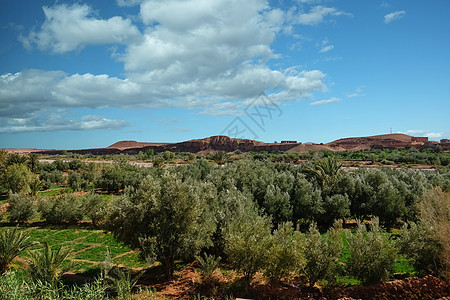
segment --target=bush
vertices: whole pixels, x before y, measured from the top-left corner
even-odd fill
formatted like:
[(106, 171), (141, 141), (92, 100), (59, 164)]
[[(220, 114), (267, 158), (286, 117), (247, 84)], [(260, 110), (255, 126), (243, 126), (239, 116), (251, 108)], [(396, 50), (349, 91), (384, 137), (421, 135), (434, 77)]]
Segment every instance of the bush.
[(304, 267), (305, 261), (304, 253), (305, 243), (303, 236), (299, 231), (295, 231), (292, 226), (292, 223), (288, 222), (279, 225), (279, 228), (273, 232), (270, 246), (268, 249), (268, 255), (264, 270), (265, 275), (273, 282), (279, 282), (282, 278), (287, 279), (294, 273), (297, 273)]
[(320, 234), (315, 223), (310, 226), (309, 231), (306, 235), (306, 240), (305, 253), (306, 263), (304, 267), (304, 272), (309, 281), (310, 286), (314, 286), (317, 280), (325, 279), (330, 283), (334, 283), (338, 272), (338, 260), (341, 254), (343, 248), (341, 224), (336, 222), (334, 226), (323, 235)]
[(80, 197), (76, 197), (72, 195), (68, 194), (64, 194), (59, 197), (53, 197), (49, 199), (45, 200), (41, 200), (38, 204), (38, 209), (44, 219), (48, 222), (52, 224), (56, 224), (64, 222), (73, 223), (82, 220), (83, 216), (83, 203)]
[(242, 205), (234, 211), (235, 215), (232, 219), (227, 221), (223, 234), (225, 242), (225, 253), (229, 261), (234, 268), (244, 273), (244, 278), (247, 284), (250, 284), (255, 273), (263, 269), (267, 262), (268, 248), (270, 244), (270, 239), (271, 223), (268, 217), (260, 216), (257, 210), (250, 202), (249, 205)]
[(450, 280), (450, 192), (444, 192), (439, 188), (435, 188), (424, 195), (420, 202), (417, 204), (419, 215), (417, 224), (411, 223), (411, 229), (404, 228), (403, 235), (399, 242), (402, 251), (417, 269), (422, 273), (432, 272), (443, 276)]
[(347, 264), (349, 273), (361, 280), (363, 284), (368, 284), (377, 283), (383, 280), (388, 280), (393, 273), (395, 261), (396, 261), (397, 251), (392, 242), (390, 242), (389, 237), (380, 227), (378, 218), (373, 218), (370, 227), (370, 231), (367, 231), (366, 226), (359, 221), (357, 227), (355, 234), (347, 234), (347, 238), (349, 245), (350, 257)]
[(397, 241), (397, 244), (402, 254), (406, 256), (419, 274), (419, 275), (434, 274), (439, 274), (441, 267), (440, 255), (442, 251), (442, 246), (433, 228), (428, 227), (421, 223), (417, 224), (412, 222), (409, 225), (405, 223), (402, 229), (402, 233), (400, 237)]
[(22, 194), (16, 194), (10, 193), (8, 201), (9, 205), (8, 209), (9, 215), (9, 221), (12, 222), (20, 222), (18, 223), (25, 222), (31, 220), (34, 216), (36, 212), (36, 207), (33, 202), (33, 198), (29, 196)]
[(215, 198), (216, 194), (211, 184), (191, 181), (182, 181), (173, 174), (166, 172), (159, 181), (150, 176), (145, 179), (135, 193), (127, 192), (113, 205), (108, 225), (116, 237), (134, 246), (140, 246), (144, 255), (148, 260), (157, 259), (165, 266), (166, 277), (172, 277), (174, 270), (174, 260), (182, 258), (191, 258), (199, 253), (202, 248), (212, 246), (211, 235), (215, 231), (216, 226), (208, 204)]
[(220, 264), (221, 257), (216, 257), (213, 255), (209, 255), (206, 253), (204, 253), (204, 256), (196, 256), (196, 258), (200, 264), (200, 268), (198, 270), (203, 277), (203, 279), (206, 283), (210, 283), (212, 280), (214, 271), (219, 267), (219, 262)]
[(93, 225), (97, 227), (98, 223), (106, 219), (107, 213), (107, 206), (108, 202), (105, 198), (100, 195), (93, 193), (88, 193), (83, 199), (85, 215), (89, 217), (92, 221)]
[(30, 185), (35, 178), (34, 174), (23, 164), (14, 164), (7, 167), (6, 171), (2, 175), (1, 179), (4, 187), (6, 191), (10, 191), (14, 193), (30, 193), (31, 189), (30, 190)]
[(88, 186), (88, 182), (87, 181), (83, 179), (82, 175), (79, 173), (70, 171), (72, 172), (69, 173), (68, 182), (69, 186), (75, 191), (81, 191), (86, 190)]

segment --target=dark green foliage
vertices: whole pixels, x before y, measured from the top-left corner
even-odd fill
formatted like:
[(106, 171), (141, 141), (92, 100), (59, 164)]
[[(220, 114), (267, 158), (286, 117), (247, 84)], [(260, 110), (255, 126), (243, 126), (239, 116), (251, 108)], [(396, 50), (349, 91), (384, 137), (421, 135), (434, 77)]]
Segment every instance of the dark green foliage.
[(24, 194), (16, 194), (10, 193), (8, 199), (9, 206), (8, 209), (9, 214), (8, 218), (10, 222), (20, 222), (18, 223), (25, 222), (31, 220), (34, 216), (36, 212), (36, 207), (33, 201), (35, 200), (31, 197)]
[(142, 247), (144, 254), (149, 258), (155, 258), (163, 263), (167, 276), (172, 277), (175, 259), (193, 257), (204, 247), (212, 246), (211, 236), (215, 229), (215, 222), (209, 209), (208, 202), (215, 198), (215, 191), (211, 184), (190, 181), (182, 181), (172, 174), (165, 173), (159, 181), (149, 176), (145, 179), (135, 193), (130, 193), (122, 197), (112, 207), (112, 212), (109, 219), (109, 227), (118, 238), (133, 245)]
[(52, 165), (53, 163), (55, 169), (59, 171), (64, 172), (68, 170), (69, 168), (69, 163), (59, 159), (52, 162)]
[(28, 165), (30, 169), (33, 173), (36, 173), (39, 168), (39, 157), (37, 153), (30, 153), (28, 156)]
[(217, 151), (211, 155), (210, 158), (219, 165), (224, 165), (227, 161), (229, 159), (229, 155), (224, 151)]
[(316, 220), (322, 215), (324, 211), (323, 202), (320, 190), (314, 188), (313, 184), (307, 181), (307, 180), (303, 174), (298, 174), (294, 188), (294, 195), (292, 199), (293, 213), (293, 221), (297, 222), (302, 219), (305, 220)]
[(287, 223), (280, 224), (278, 229), (274, 231), (271, 240), (267, 258), (264, 268), (264, 273), (271, 281), (276, 282), (280, 281), (282, 278), (287, 279), (291, 276), (300, 272), (304, 266), (305, 262), (304, 250), (305, 246), (305, 241), (303, 236), (300, 232), (293, 229), (292, 223), (287, 222)]
[(310, 227), (309, 231), (306, 235), (306, 240), (305, 253), (306, 263), (304, 266), (304, 272), (308, 279), (311, 287), (318, 281), (316, 280), (325, 279), (330, 283), (334, 283), (338, 272), (338, 260), (341, 254), (343, 248), (342, 233), (340, 223), (335, 223), (334, 227), (329, 229), (324, 235), (321, 235), (314, 222)]
[(76, 171), (84, 167), (84, 163), (82, 161), (75, 159), (77, 160), (73, 160), (69, 161), (68, 166), (70, 170)]
[(206, 282), (212, 281), (211, 280), (214, 272), (219, 266), (220, 260), (221, 262), (221, 257), (215, 257), (214, 255), (210, 255), (206, 253), (205, 252), (203, 256), (197, 255), (196, 258), (200, 264), (200, 268), (198, 268), (198, 270), (203, 277)]
[(260, 215), (254, 205), (250, 202), (236, 203), (236, 205), (233, 218), (227, 220), (223, 232), (225, 244), (225, 253), (229, 261), (234, 268), (244, 273), (245, 280), (249, 285), (255, 273), (263, 269), (266, 264), (268, 256), (268, 250), (271, 240), (271, 223), (269, 218)]
[(12, 154), (8, 154), (6, 161), (6, 166), (11, 166), (15, 164), (23, 165), (27, 165), (28, 160), (27, 156), (22, 155), (15, 153), (10, 153)]
[(65, 183), (63, 182), (67, 179), (64, 176), (62, 171), (57, 170), (52, 172), (47, 172), (45, 171), (40, 174), (40, 177), (41, 181), (47, 181), (51, 183), (52, 184), (58, 184)]
[(72, 170), (69, 174), (68, 181), (68, 185), (75, 191), (81, 191), (86, 190), (88, 185), (88, 181), (83, 178), (82, 174), (81, 174), (77, 172), (72, 172)]
[(43, 199), (39, 201), (38, 205), (38, 209), (44, 219), (48, 222), (52, 224), (57, 224), (65, 222), (74, 223), (83, 219), (83, 211), (84, 213), (83, 202), (81, 197), (77, 197), (70, 194), (64, 194), (59, 197), (52, 197), (48, 199)]
[(266, 213), (272, 216), (274, 224), (290, 221), (292, 217), (292, 209), (290, 203), (290, 195), (286, 192), (282, 192), (280, 188), (271, 184), (267, 186), (266, 193), (264, 197), (263, 207)]
[(433, 274), (439, 274), (441, 267), (442, 267), (441, 262), (440, 255), (442, 251), (442, 246), (438, 238), (433, 229), (423, 224), (409, 223), (409, 229), (408, 224), (404, 224), (401, 237), (397, 241), (397, 245), (402, 253), (407, 257), (416, 270), (420, 275)]
[(323, 200), (323, 208), (324, 212), (318, 220), (321, 224), (325, 224), (331, 226), (334, 220), (341, 219), (350, 216), (350, 205), (351, 203), (346, 194), (344, 195), (340, 194), (336, 194), (331, 196), (326, 196)]
[(439, 188), (435, 188), (425, 193), (417, 205), (418, 209), (418, 220), (417, 224), (411, 223), (409, 230), (405, 224), (401, 238), (398, 242), (403, 254), (408, 258), (421, 274), (429, 273), (430, 272), (450, 279), (450, 192), (444, 192)]
[(2, 174), (1, 179), (3, 187), (6, 191), (10, 191), (13, 193), (31, 193), (30, 185), (35, 178), (34, 174), (23, 164), (14, 164), (8, 166), (4, 174)]
[(83, 197), (83, 201), (84, 211), (85, 215), (92, 220), (94, 226), (98, 226), (98, 224), (106, 219), (107, 215), (107, 206), (108, 202), (105, 198), (100, 195), (90, 192)]
[(396, 249), (389, 239), (389, 235), (385, 234), (383, 230), (379, 227), (379, 222), (377, 218), (372, 218), (369, 232), (365, 225), (358, 221), (358, 225), (355, 234), (346, 234), (349, 245), (350, 257), (347, 263), (349, 273), (361, 280), (363, 284), (373, 284), (390, 278), (393, 274), (397, 253)]
[(128, 186), (138, 187), (145, 174), (145, 170), (139, 168), (128, 164), (121, 165), (116, 163), (111, 165), (104, 165), (101, 172), (100, 176), (95, 180), (95, 186), (103, 189), (107, 191), (116, 192), (123, 189)]

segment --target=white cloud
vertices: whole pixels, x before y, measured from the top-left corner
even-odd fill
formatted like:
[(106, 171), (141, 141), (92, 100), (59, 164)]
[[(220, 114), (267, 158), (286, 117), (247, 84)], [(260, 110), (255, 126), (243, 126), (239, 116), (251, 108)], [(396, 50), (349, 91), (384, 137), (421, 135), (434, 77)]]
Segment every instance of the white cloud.
[(140, 38), (140, 33), (136, 26), (132, 25), (131, 21), (118, 16), (113, 17), (107, 20), (97, 19), (93, 17), (94, 13), (88, 5), (81, 5), (75, 4), (70, 6), (64, 4), (51, 7), (42, 7), (45, 15), (45, 20), (39, 31), (31, 31), (28, 36), (20, 38), (25, 47), (30, 49), (35, 45), (41, 50), (45, 50), (49, 49), (55, 53), (64, 53), (70, 51), (83, 49), (86, 45), (105, 44), (125, 44)]
[(399, 19), (405, 16), (406, 12), (404, 11), (396, 11), (385, 15), (384, 18), (384, 23), (386, 24), (391, 23), (391, 22)]
[(348, 98), (352, 98), (356, 97), (365, 96), (364, 91), (364, 89), (367, 87), (365, 86), (361, 86), (359, 87), (354, 91), (350, 93), (346, 93), (345, 96)]
[(324, 21), (325, 17), (330, 16), (352, 16), (352, 14), (345, 12), (337, 10), (336, 8), (320, 6), (315, 6), (307, 13), (302, 12), (302, 13), (297, 14), (291, 10), (291, 16), (293, 19), (294, 23), (302, 25), (318, 25)]
[(71, 118), (65, 114), (34, 114), (26, 118), (17, 118), (9, 120), (6, 127), (0, 123), (0, 133), (14, 133), (33, 132), (66, 131), (73, 131), (96, 130), (100, 129), (105, 130), (119, 129), (131, 125), (127, 122), (122, 120), (113, 120), (100, 116), (89, 115), (78, 118)]
[(381, 7), (385, 8), (389, 8), (391, 5), (388, 3), (384, 1), (382, 1), (381, 6)]
[(322, 105), (326, 104), (340, 101), (342, 99), (335, 97), (331, 98), (330, 99), (317, 101), (310, 103), (310, 105)]
[(143, 0), (116, 0), (117, 5), (121, 7), (131, 7), (139, 5), (142, 1)]
[(328, 45), (323, 47), (322, 47), (320, 51), (318, 52), (321, 53), (325, 53), (331, 51), (334, 47), (334, 45)]
[(440, 132), (433, 132), (429, 130), (406, 130), (408, 131), (404, 132), (405, 134), (415, 136), (425, 136), (430, 138), (431, 139), (438, 139), (444, 136), (444, 134)]
[[(0, 75), (0, 126), (9, 126), (10, 130), (20, 131), (25, 124), (34, 130), (65, 127), (54, 122), (37, 121), (37, 116), (59, 108), (147, 108), (180, 107), (216, 115), (234, 113), (263, 91), (273, 91), (267, 95), (277, 103), (311, 97), (315, 92), (328, 90), (323, 80), (326, 75), (319, 70), (305, 70), (301, 68), (271, 69), (266, 62), (279, 58), (271, 47), (277, 35), (283, 33), (286, 27), (293, 24), (287, 12), (269, 6), (266, 1), (258, 0), (241, 1), (235, 0), (169, 0), (163, 1), (143, 0), (140, 7), (140, 16), (145, 28), (141, 34), (131, 20), (118, 17), (99, 19), (88, 5), (60, 5), (44, 8), (45, 20), (41, 27), (22, 39), (25, 45), (57, 53), (79, 50), (92, 44), (125, 44), (125, 52), (115, 54), (116, 59), (124, 65), (124, 79), (104, 74), (68, 74), (62, 71), (25, 70), (21, 72)], [(295, 22), (299, 24), (316, 24), (323, 21), (324, 17), (346, 14), (335, 9), (316, 6), (308, 14), (300, 14)], [(86, 129), (125, 124), (118, 121), (105, 119), (85, 120), (67, 117), (71, 122), (71, 128)], [(117, 0), (118, 5), (136, 5), (138, 1)]]

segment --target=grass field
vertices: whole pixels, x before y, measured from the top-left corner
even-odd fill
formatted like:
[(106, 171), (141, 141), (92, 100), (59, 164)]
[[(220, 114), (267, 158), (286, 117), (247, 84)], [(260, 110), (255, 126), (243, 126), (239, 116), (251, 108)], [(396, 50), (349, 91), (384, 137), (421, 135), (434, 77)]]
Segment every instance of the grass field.
[[(108, 248), (114, 264), (121, 265), (132, 268), (141, 268), (146, 266), (145, 262), (139, 260), (139, 253), (120, 243), (116, 242), (113, 236), (100, 230), (77, 228), (66, 228), (65, 227), (36, 227), (22, 228), (21, 230), (28, 232), (30, 240), (37, 241), (41, 243), (46, 242), (53, 248), (61, 246), (69, 247), (72, 251), (65, 265), (73, 265), (70, 271), (88, 275), (99, 271)], [(14, 263), (17, 267), (23, 264), (23, 259), (27, 257), (27, 252), (20, 254), (19, 258)], [(31, 247), (31, 250), (41, 249), (42, 244)], [(13, 227), (1, 227), (0, 231), (2, 231)]]

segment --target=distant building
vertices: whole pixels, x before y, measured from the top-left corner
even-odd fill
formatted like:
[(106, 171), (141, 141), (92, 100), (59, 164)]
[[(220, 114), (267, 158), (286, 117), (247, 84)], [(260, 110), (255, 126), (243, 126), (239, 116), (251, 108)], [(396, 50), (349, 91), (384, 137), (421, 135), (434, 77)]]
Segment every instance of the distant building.
[(281, 144), (295, 144), (298, 142), (296, 141), (281, 141)]
[(450, 139), (441, 139), (440, 142), (442, 144), (449, 144), (450, 143)]
[(426, 143), (428, 142), (428, 137), (411, 137), (411, 141), (413, 142)]

